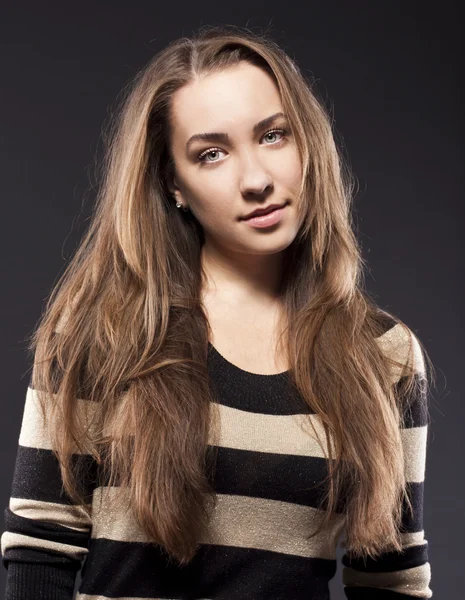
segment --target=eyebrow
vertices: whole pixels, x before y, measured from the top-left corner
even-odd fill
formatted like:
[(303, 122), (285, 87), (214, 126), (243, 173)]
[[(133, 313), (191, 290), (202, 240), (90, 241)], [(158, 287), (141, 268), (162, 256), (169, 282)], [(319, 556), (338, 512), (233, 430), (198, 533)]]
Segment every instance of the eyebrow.
[[(203, 133), (195, 134), (189, 138), (186, 144), (186, 150), (189, 150), (190, 145), (196, 140), (217, 142), (220, 143), (230, 143), (230, 138), (227, 133), (219, 132), (211, 132), (209, 133)], [(271, 124), (273, 122), (280, 117), (285, 117), (285, 114), (282, 112), (278, 112), (255, 124), (253, 128), (253, 133), (256, 134), (260, 130)]]

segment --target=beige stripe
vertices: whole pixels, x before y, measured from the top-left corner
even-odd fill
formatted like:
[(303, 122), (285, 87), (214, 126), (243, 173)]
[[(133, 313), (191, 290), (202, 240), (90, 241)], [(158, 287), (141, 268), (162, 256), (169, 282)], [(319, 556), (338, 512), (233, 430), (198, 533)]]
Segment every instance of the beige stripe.
[[(327, 446), (320, 416), (300, 414), (294, 415), (268, 415), (240, 410), (219, 404), (219, 409), (221, 414), (222, 434), (220, 445), (232, 448), (281, 454), (327, 457)], [(46, 428), (43, 423), (42, 415), (38, 404), (37, 391), (28, 387), (19, 442), (23, 446), (47, 449), (52, 449), (52, 444)], [(399, 324), (377, 339), (387, 353), (405, 363), (408, 339), (403, 329)], [(87, 426), (94, 417), (99, 403), (77, 398), (78, 415)], [(418, 363), (423, 365), (421, 351), (414, 335), (413, 338)], [(406, 437), (410, 438), (416, 434), (406, 433)], [(418, 475), (412, 480), (418, 480)]]
[(423, 565), (409, 569), (390, 572), (364, 573), (347, 567), (343, 567), (342, 576), (344, 585), (352, 587), (366, 586), (389, 590), (394, 592), (401, 593), (420, 598), (428, 598), (432, 597), (432, 592), (429, 586), (431, 575), (431, 570), (430, 563), (427, 562)]
[[(51, 440), (47, 429), (47, 425), (44, 421), (36, 389), (28, 387), (25, 402), (21, 429), (19, 439), (19, 444), (26, 447), (52, 450), (52, 445)], [(89, 424), (95, 413), (98, 404), (87, 400), (77, 399), (76, 404), (78, 410), (79, 418), (83, 419), (83, 423)], [(76, 446), (74, 450), (78, 454)]]
[(425, 477), (427, 436), (427, 425), (419, 427), (409, 428), (401, 430), (401, 436), (404, 449), (404, 465), (406, 480), (410, 482), (423, 482)]
[[(235, 495), (217, 494), (217, 505), (211, 514), (210, 525), (200, 543), (260, 549), (300, 556), (332, 559), (336, 557), (337, 538), (341, 532), (343, 519), (342, 515), (337, 515), (333, 526), (307, 541), (305, 535), (313, 532), (324, 516), (324, 511), (301, 505), (273, 500)], [(120, 488), (100, 487), (94, 491), (92, 537), (131, 542), (148, 542), (147, 537), (135, 521), (132, 511), (128, 509), (126, 492), (123, 492), (122, 500), (117, 503), (113, 500)]]
[[(219, 446), (250, 451), (306, 456), (325, 457), (324, 448), (327, 452), (324, 430), (319, 415), (298, 414), (294, 415), (271, 415), (245, 411), (220, 404), (219, 408), (221, 423), (221, 433), (219, 441)], [(314, 426), (321, 441), (320, 445), (311, 426)]]
[[(387, 356), (398, 361), (403, 365), (407, 365), (409, 346), (412, 341), (413, 345), (413, 363), (410, 363), (416, 372), (425, 376), (425, 363), (422, 351), (418, 339), (410, 329), (408, 334), (401, 325), (397, 324), (385, 333), (376, 339), (380, 347)], [(398, 381), (403, 371), (402, 367), (392, 365), (392, 379), (394, 383)]]
[[(248, 412), (223, 405), (219, 405), (221, 424), (221, 432), (218, 444), (223, 447), (252, 451), (325, 458), (323, 448), (327, 450), (322, 423), (319, 415), (270, 415)], [(400, 433), (404, 449), (404, 461), (407, 481), (414, 482), (424, 482), (427, 435), (427, 425), (419, 427), (402, 429)], [(312, 428), (313, 424), (321, 440), (321, 444), (317, 440)]]
[(73, 505), (69, 505), (11, 497), (9, 507), (13, 513), (21, 517), (44, 522), (62, 525), (79, 532), (86, 532), (90, 530), (92, 522), (85, 512), (82, 506)]
[(402, 544), (403, 548), (406, 548), (414, 546), (423, 545), (427, 542), (424, 537), (425, 533), (423, 529), (420, 531), (411, 533), (407, 533), (401, 534), (402, 540)]
[[(325, 458), (327, 447), (324, 431), (319, 415), (270, 415), (245, 411), (220, 404), (221, 433), (219, 443), (223, 447), (252, 451)], [(28, 387), (19, 442), (21, 446), (52, 450), (52, 444), (41, 414), (36, 390)], [(406, 467), (408, 471), (408, 481), (420, 481), (424, 480), (427, 426), (407, 429), (401, 431), (406, 450)], [(88, 423), (93, 417), (97, 404), (93, 402), (80, 399), (76, 401), (82, 418)], [(321, 443), (318, 440), (311, 426), (315, 427)]]
[(3, 556), (8, 548), (23, 547), (34, 548), (42, 550), (48, 550), (69, 556), (71, 558), (78, 560), (82, 560), (84, 556), (88, 553), (88, 549), (66, 544), (50, 541), (12, 532), (7, 531), (2, 534), (1, 541), (1, 552)]
[(219, 494), (218, 504), (212, 515), (211, 525), (201, 543), (259, 549), (297, 556), (327, 559), (335, 559), (337, 541), (343, 525), (343, 515), (337, 515), (335, 523), (332, 528), (324, 530), (309, 540), (304, 539), (306, 535), (312, 533), (321, 522), (325, 511), (297, 504), (253, 497)]

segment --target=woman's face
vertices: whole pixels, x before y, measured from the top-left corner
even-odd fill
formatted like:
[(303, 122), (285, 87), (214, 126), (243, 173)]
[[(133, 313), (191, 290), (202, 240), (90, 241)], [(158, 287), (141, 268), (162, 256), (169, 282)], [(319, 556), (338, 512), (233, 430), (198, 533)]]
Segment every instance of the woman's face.
[[(282, 251), (290, 245), (299, 230), (295, 197), (300, 185), (301, 167), (295, 142), (285, 117), (278, 117), (256, 129), (256, 124), (283, 110), (278, 90), (270, 76), (258, 67), (243, 62), (238, 65), (195, 81), (177, 91), (173, 97), (171, 150), (175, 165), (174, 184), (170, 186), (177, 200), (189, 207), (203, 228), (207, 247), (210, 242), (226, 251), (250, 254), (270, 254)], [(273, 204), (281, 205), (288, 201), (278, 224), (264, 228), (255, 228), (242, 218), (256, 209)], [(213, 132), (226, 134), (218, 138), (189, 140), (193, 135)]]

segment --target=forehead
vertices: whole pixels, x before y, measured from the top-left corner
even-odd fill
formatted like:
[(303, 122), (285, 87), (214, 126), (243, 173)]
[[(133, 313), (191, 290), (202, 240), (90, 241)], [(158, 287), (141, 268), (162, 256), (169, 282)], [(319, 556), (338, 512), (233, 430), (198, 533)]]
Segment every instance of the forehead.
[(186, 138), (195, 133), (206, 131), (227, 131), (234, 125), (250, 127), (261, 119), (266, 117), (275, 112), (283, 111), (279, 92), (272, 78), (261, 69), (248, 63), (241, 63), (220, 72), (197, 78), (193, 82), (177, 91), (172, 97), (172, 116), (174, 135), (178, 138)]

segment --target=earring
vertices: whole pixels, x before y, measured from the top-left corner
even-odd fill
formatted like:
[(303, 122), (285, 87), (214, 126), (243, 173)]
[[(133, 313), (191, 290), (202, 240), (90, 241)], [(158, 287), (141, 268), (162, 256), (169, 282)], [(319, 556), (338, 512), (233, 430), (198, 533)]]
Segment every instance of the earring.
[(184, 207), (181, 202), (177, 201), (176, 203), (176, 207), (179, 208), (181, 208), (182, 207), (184, 212), (186, 212), (190, 209), (189, 208), (188, 206)]

